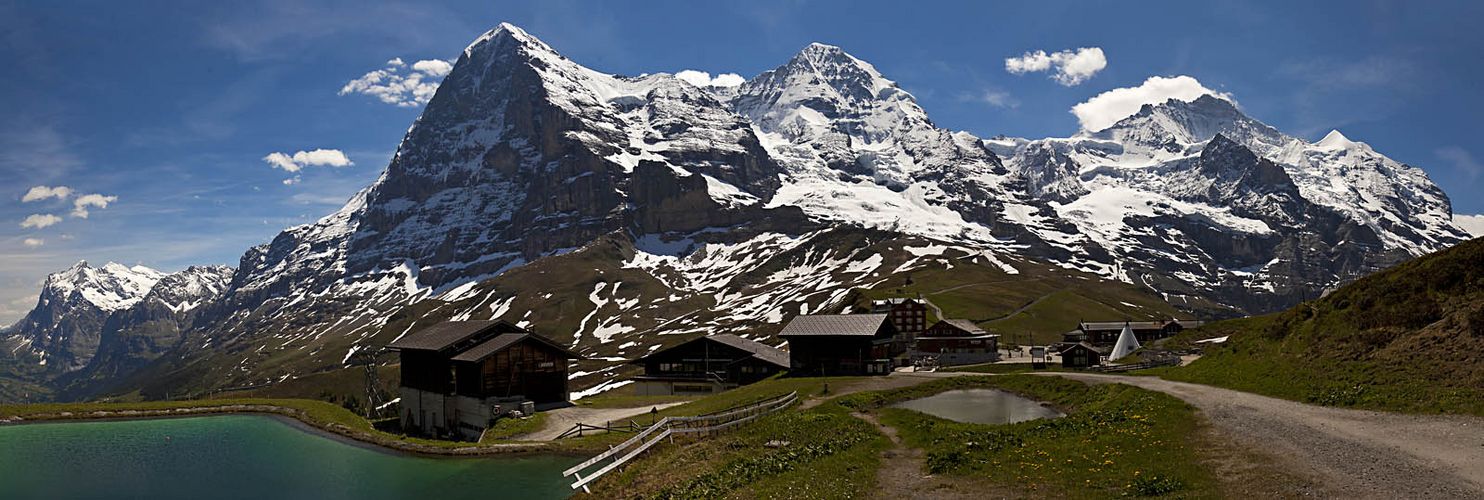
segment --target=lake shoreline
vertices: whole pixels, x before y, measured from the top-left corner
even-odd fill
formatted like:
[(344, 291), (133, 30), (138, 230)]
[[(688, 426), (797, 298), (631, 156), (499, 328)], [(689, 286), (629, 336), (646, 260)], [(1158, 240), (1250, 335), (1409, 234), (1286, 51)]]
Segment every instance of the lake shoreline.
[(33, 423), (50, 423), (72, 421), (92, 421), (143, 420), (230, 415), (257, 415), (275, 418), (305, 432), (356, 446), (384, 452), (435, 457), (478, 457), (526, 454), (571, 455), (570, 450), (563, 450), (544, 442), (485, 444), (472, 444), (460, 447), (446, 447), (405, 441), (348, 427), (342, 424), (316, 420), (300, 409), (270, 404), (230, 404), (180, 407), (175, 408), (68, 411), (29, 414), (22, 416), (0, 417), (0, 425), (23, 425)]

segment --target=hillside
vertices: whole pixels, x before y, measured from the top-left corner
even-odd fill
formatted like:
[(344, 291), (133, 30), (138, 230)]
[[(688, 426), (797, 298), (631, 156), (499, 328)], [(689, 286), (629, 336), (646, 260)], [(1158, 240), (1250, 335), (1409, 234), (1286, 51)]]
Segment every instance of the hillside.
[(1324, 297), (1276, 314), (1211, 324), (1192, 334), (1204, 337), (1231, 335), (1228, 343), (1208, 348), (1204, 357), (1189, 366), (1170, 372), (1166, 378), (1221, 386), (1317, 404), (1425, 413), (1465, 413), (1484, 416), (1484, 239), (1475, 239), (1359, 280)]
[[(243, 347), (217, 351), (205, 349), (160, 364), (104, 387), (100, 394), (120, 395), (138, 387), (145, 398), (202, 393), (238, 367), (243, 351), (253, 354), (252, 363), (287, 372), (310, 374), (287, 381), (315, 379), (318, 366), (335, 365), (358, 343), (385, 344), (420, 325), (448, 320), (505, 318), (590, 352), (590, 359), (577, 362), (573, 377), (575, 387), (612, 387), (634, 369), (621, 362), (704, 333), (731, 333), (773, 344), (781, 343), (772, 336), (794, 314), (842, 310), (872, 298), (921, 294), (940, 306), (946, 316), (972, 319), (993, 330), (1004, 322), (1037, 326), (1013, 331), (1036, 331), (1048, 339), (1074, 327), (1078, 317), (1058, 314), (1050, 305), (1074, 302), (1077, 308), (1118, 317), (1153, 318), (1176, 314), (1176, 309), (1149, 290), (1034, 261), (988, 256), (977, 250), (869, 229), (834, 228), (795, 238), (764, 232), (737, 244), (704, 240), (714, 235), (696, 235), (698, 241), (661, 241), (614, 234), (566, 254), (544, 258), (481, 283), (463, 287), (417, 303), (387, 317), (385, 327), (364, 338), (328, 335), (240, 343)], [(314, 397), (335, 384), (310, 384), (291, 396)], [(326, 372), (360, 377), (359, 367)]]

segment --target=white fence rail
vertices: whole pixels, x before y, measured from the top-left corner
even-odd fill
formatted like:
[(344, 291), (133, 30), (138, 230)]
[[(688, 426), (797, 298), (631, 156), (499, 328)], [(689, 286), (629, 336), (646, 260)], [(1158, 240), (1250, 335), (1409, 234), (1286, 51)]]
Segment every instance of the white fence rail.
[[(667, 417), (622, 443), (563, 472), (563, 476), (573, 476), (578, 480), (571, 484), (571, 488), (588, 491), (587, 485), (621, 466), (663, 440), (678, 435), (708, 434), (725, 430), (788, 407), (799, 399), (796, 391), (784, 395), (711, 414), (686, 417)], [(579, 474), (609, 459), (613, 460), (585, 477)]]

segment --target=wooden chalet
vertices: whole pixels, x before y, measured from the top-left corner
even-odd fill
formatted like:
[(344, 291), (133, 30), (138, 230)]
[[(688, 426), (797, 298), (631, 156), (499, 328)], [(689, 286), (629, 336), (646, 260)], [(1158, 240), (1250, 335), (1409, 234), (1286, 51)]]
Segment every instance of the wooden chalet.
[(1171, 319), (1162, 321), (1080, 322), (1077, 329), (1063, 335), (1063, 342), (1069, 344), (1080, 342), (1087, 342), (1096, 346), (1111, 345), (1115, 343), (1125, 326), (1129, 327), (1140, 342), (1144, 343), (1173, 336), (1186, 329), (1202, 325), (1201, 321)]
[(935, 359), (938, 366), (949, 366), (993, 362), (998, 361), (998, 335), (987, 332), (971, 321), (958, 319), (944, 319), (926, 329), (916, 340), (912, 353), (914, 359), (929, 357)]
[(543, 406), (568, 401), (568, 361), (582, 357), (555, 342), (504, 321), (455, 321), (437, 324), (404, 336), (387, 347), (399, 352), (401, 360), (401, 418), (403, 429), (431, 436), (476, 439), (496, 419), (514, 410), (532, 412), (537, 404)]
[(1063, 367), (1072, 368), (1084, 368), (1102, 365), (1103, 357), (1109, 349), (1097, 347), (1087, 342), (1078, 342), (1066, 346), (1059, 352)]
[(777, 348), (729, 334), (718, 334), (694, 339), (650, 354), (632, 362), (644, 367), (644, 374), (634, 379), (635, 392), (639, 395), (704, 394), (718, 392), (759, 381), (789, 368), (789, 353)]
[(896, 354), (895, 347), (900, 345), (895, 339), (897, 333), (887, 314), (844, 314), (840, 315), (803, 315), (794, 317), (778, 335), (789, 342), (791, 373), (803, 375), (884, 375), (891, 372), (893, 364), (891, 358)]

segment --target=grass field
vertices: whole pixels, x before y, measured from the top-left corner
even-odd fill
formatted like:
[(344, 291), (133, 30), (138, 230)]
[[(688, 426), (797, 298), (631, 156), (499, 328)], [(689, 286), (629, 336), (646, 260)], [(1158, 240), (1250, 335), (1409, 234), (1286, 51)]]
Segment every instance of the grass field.
[[(879, 453), (889, 443), (868, 424), (850, 416), (846, 408), (827, 404), (807, 410), (791, 409), (748, 423), (743, 431), (725, 433), (700, 443), (656, 448), (619, 473), (600, 479), (594, 497), (687, 498), (857, 498), (863, 496), (874, 482)], [(819, 395), (827, 382), (837, 389), (858, 380), (853, 378), (797, 379), (782, 378), (764, 381), (666, 410), (670, 414), (685, 415), (706, 413), (794, 391), (804, 395)]]
[[(846, 396), (839, 401), (840, 405), (878, 413), (882, 422), (897, 429), (906, 444), (927, 451), (927, 472), (987, 481), (1036, 496), (1087, 498), (1167, 495), (1200, 497), (1216, 495), (1217, 483), (1199, 459), (1192, 441), (1199, 424), (1192, 407), (1170, 396), (1119, 384), (1088, 385), (1059, 378), (1010, 375), (993, 377), (965, 377), (935, 381), (903, 389)], [(959, 423), (908, 410), (886, 407), (892, 403), (962, 388), (997, 388), (1054, 404), (1067, 413), (1066, 417), (1001, 425)]]

